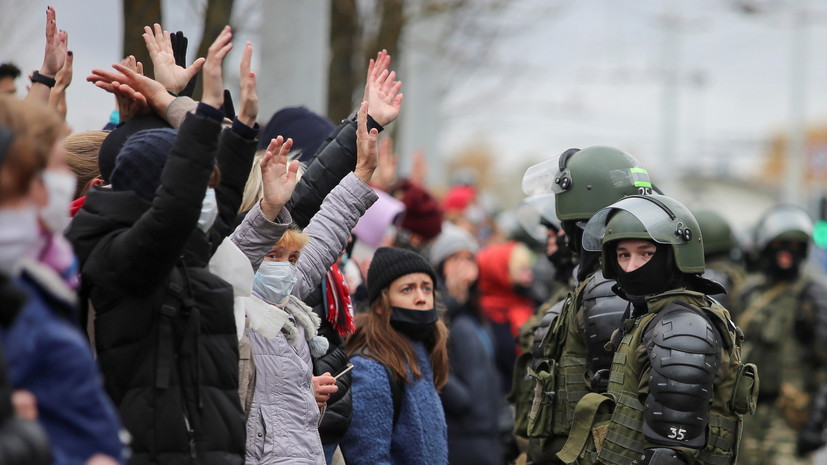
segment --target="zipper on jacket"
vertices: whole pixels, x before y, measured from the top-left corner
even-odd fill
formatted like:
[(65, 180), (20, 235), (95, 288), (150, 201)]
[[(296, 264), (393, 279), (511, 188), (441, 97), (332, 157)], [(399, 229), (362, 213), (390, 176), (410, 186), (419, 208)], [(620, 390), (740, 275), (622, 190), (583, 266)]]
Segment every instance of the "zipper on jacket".
[(186, 413), (186, 407), (184, 407), (185, 411), (183, 417), (187, 431), (189, 447), (190, 449), (190, 458), (194, 460), (196, 457), (196, 450), (195, 443), (194, 432), (191, 427), (189, 420)]

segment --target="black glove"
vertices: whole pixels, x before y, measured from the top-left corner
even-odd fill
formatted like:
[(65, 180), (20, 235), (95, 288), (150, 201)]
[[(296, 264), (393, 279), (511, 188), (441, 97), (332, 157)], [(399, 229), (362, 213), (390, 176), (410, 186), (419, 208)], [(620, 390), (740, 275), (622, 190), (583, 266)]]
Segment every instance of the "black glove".
[(799, 431), (796, 446), (796, 453), (799, 457), (803, 457), (825, 445), (825, 440), (821, 428), (808, 425), (806, 425)]
[(639, 463), (642, 465), (686, 465), (686, 462), (674, 450), (665, 448), (653, 448), (651, 449), (645, 449), (643, 458)]
[(236, 115), (234, 109), (234, 105), (232, 101), (231, 94), (229, 90), (225, 89), (224, 92), (224, 99), (223, 110), (225, 117), (230, 120), (234, 120)]
[[(188, 45), (188, 40), (181, 30), (171, 34), (170, 38), (176, 65), (183, 67), (186, 67), (186, 56)], [(181, 96), (186, 96), (191, 97), (195, 88), (198, 74), (196, 73), (188, 83), (184, 89), (178, 94)]]

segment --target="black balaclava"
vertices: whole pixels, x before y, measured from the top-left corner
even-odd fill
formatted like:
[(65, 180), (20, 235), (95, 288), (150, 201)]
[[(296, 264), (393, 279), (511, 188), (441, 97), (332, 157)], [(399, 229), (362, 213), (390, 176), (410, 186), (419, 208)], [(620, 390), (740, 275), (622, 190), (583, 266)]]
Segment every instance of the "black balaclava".
[[(806, 256), (806, 244), (788, 241), (773, 241), (767, 246), (762, 254), (760, 263), (762, 271), (773, 280), (784, 281), (793, 280), (797, 279), (802, 263)], [(791, 267), (787, 269), (781, 268), (778, 263), (778, 254), (784, 252), (789, 252), (792, 256), (793, 262)]]
[(681, 282), (684, 278), (683, 273), (678, 270), (675, 264), (671, 245), (655, 243), (657, 251), (647, 263), (635, 270), (627, 273), (619, 266), (615, 252), (616, 242), (607, 257), (611, 262), (617, 276), (617, 282), (630, 302), (642, 301), (645, 297), (658, 294), (677, 287), (681, 287)]
[(557, 250), (552, 254), (547, 256), (549, 261), (555, 268), (554, 280), (564, 283), (568, 283), (572, 276), (577, 263), (575, 255), (567, 245), (567, 235), (558, 235), (556, 238)]

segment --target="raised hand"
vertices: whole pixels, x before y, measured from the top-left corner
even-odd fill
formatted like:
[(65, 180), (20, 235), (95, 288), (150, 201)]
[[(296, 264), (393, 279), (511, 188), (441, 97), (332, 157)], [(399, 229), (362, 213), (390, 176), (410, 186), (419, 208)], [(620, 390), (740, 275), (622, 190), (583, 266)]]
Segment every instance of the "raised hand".
[(285, 205), (289, 201), (297, 183), (297, 174), (299, 163), (296, 159), (288, 164), (288, 156), (292, 147), (293, 141), (289, 137), (285, 142), (282, 136), (272, 139), (260, 164), (262, 177), (263, 195), (260, 205), (263, 214), (273, 222)]
[(222, 67), (223, 59), (232, 48), (232, 31), (228, 24), (221, 32), (209, 48), (206, 61), (203, 67), (203, 78), (204, 76), (202, 103), (209, 105), (217, 109), (221, 109), (224, 100), (223, 89), (223, 76)]
[(46, 14), (46, 42), (44, 60), (39, 71), (42, 75), (54, 78), (59, 70), (63, 67), (67, 54), (67, 49), (68, 35), (65, 31), (57, 29), (56, 20), (56, 13), (54, 7), (48, 6)]
[(399, 93), (403, 82), (397, 81), (395, 71), (389, 71), (391, 58), (385, 49), (377, 53), (377, 59), (371, 59), (368, 67), (364, 99), (368, 102), (370, 116), (379, 124), (384, 126), (392, 122), (398, 117), (403, 99), (403, 94)]
[(369, 182), (378, 165), (378, 131), (375, 127), (368, 131), (367, 126), (368, 102), (363, 101), (357, 113), (357, 160), (354, 172), (357, 177), (365, 183)]
[(242, 123), (250, 127), (255, 125), (259, 108), (259, 102), (256, 90), (256, 74), (250, 70), (253, 50), (252, 43), (248, 41), (245, 46), (240, 65), (240, 108), (237, 117)]
[(168, 90), (176, 94), (181, 92), (198, 72), (205, 63), (205, 58), (198, 58), (188, 67), (179, 66), (176, 62), (175, 54), (168, 31), (164, 31), (159, 24), (155, 23), (154, 30), (148, 26), (144, 27), (145, 33), (142, 35), (154, 67), (155, 79), (163, 85)]
[(385, 191), (389, 191), (395, 183), (397, 179), (398, 162), (398, 158), (393, 149), (393, 139), (390, 137), (384, 137), (379, 144), (378, 155), (378, 166), (372, 180), (373, 184)]
[[(127, 97), (131, 91), (131, 98), (139, 105), (141, 100), (163, 117), (169, 104), (174, 99), (159, 82), (137, 73), (134, 69), (140, 69), (136, 64), (133, 68), (119, 64), (112, 65), (119, 73), (101, 69), (92, 69), (92, 75), (87, 77), (87, 81), (94, 83), (96, 86), (113, 93), (122, 92), (121, 97)], [(128, 86), (122, 89), (123, 85)]]
[(60, 69), (55, 77), (56, 83), (49, 96), (49, 106), (55, 109), (61, 117), (65, 120), (67, 111), (66, 100), (66, 91), (72, 81), (73, 75), (73, 53), (69, 51), (63, 66)]
[(420, 186), (424, 186), (427, 173), (427, 163), (425, 153), (420, 148), (414, 152), (413, 157), (411, 171), (409, 178), (410, 182), (414, 183)]

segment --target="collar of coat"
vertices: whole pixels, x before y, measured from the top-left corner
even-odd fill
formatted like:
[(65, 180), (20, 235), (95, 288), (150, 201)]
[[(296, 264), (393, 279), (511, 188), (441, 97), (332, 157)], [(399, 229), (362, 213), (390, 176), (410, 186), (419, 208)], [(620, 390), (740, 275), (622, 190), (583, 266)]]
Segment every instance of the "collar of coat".
[(314, 313), (312, 309), (295, 296), (290, 295), (283, 309), (268, 303), (254, 295), (250, 297), (245, 307), (248, 325), (258, 333), (270, 339), (275, 338), (279, 332), (283, 333), (290, 344), (295, 345), (300, 339), (300, 331), (304, 331), (304, 338), (308, 343), (312, 357), (320, 357), (326, 353), (329, 345), (327, 339), (316, 334), (321, 322), (319, 316)]

